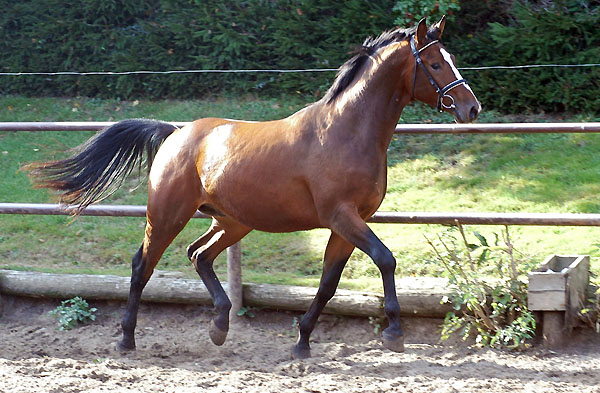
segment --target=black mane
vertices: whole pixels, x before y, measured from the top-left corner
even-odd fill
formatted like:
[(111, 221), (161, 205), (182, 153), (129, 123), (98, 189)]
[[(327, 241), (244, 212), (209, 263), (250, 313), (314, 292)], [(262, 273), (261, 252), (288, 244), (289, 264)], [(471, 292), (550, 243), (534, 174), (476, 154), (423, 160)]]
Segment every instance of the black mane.
[(342, 94), (354, 80), (361, 69), (369, 57), (375, 53), (381, 48), (395, 42), (399, 42), (407, 39), (416, 33), (416, 27), (406, 29), (397, 29), (384, 32), (375, 38), (371, 37), (366, 38), (361, 47), (357, 50), (355, 55), (341, 66), (338, 71), (334, 82), (323, 98), (329, 104)]

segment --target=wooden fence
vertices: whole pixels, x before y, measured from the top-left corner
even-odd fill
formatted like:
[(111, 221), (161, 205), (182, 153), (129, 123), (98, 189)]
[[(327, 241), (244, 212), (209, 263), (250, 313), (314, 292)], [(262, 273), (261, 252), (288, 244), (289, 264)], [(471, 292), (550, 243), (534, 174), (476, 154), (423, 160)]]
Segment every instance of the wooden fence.
[[(378, 212), (368, 220), (373, 223), (400, 224), (437, 224), (452, 225), (458, 223), (469, 225), (531, 225), (554, 226), (600, 226), (600, 214), (563, 214), (541, 213), (460, 213), (416, 212)], [(453, 124), (397, 125), (396, 134), (483, 134), (498, 133), (511, 134), (534, 133), (600, 133), (600, 123), (507, 123), (485, 124)], [(113, 124), (113, 122), (0, 122), (0, 131), (97, 131)], [(228, 249), (228, 285), (234, 311), (242, 307), (243, 292), (241, 278), (241, 247), (239, 243)], [(0, 203), (0, 214), (70, 215), (73, 208), (52, 204)], [(83, 211), (81, 215), (102, 216), (144, 217), (146, 213), (146, 206), (118, 205), (93, 205)], [(185, 126), (189, 122), (172, 122), (179, 127)], [(195, 218), (210, 218), (197, 211)]]

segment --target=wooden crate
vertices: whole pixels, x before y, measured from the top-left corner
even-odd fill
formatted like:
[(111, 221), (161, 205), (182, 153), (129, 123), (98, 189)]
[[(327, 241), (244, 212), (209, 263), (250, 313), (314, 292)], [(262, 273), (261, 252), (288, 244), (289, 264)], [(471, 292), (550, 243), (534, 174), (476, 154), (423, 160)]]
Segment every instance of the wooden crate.
[(528, 308), (533, 311), (566, 311), (570, 314), (575, 315), (585, 302), (585, 294), (589, 279), (589, 256), (577, 255), (573, 256), (551, 255), (536, 269), (529, 274), (528, 299)]

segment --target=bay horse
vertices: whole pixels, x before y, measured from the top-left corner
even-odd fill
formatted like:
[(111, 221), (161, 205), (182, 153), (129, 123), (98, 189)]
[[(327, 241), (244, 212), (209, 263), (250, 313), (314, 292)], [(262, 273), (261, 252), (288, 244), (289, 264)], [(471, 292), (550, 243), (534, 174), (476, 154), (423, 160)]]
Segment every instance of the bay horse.
[(360, 51), (340, 68), (333, 84), (322, 99), (281, 120), (258, 122), (213, 118), (200, 119), (180, 129), (168, 123), (141, 119), (125, 120), (108, 127), (79, 147), (75, 155), (63, 160), (30, 164), (27, 168), (38, 186), (62, 191), (62, 202), (83, 208), (115, 190), (146, 153), (150, 168), (148, 182), (147, 219), (143, 243), (133, 258), (129, 297), (122, 321), (122, 338), (117, 345), (122, 351), (135, 349), (135, 330), (141, 294), (163, 252), (198, 210), (213, 217), (210, 229), (187, 247), (187, 255), (212, 297), (217, 314), (209, 324), (209, 334), (213, 344), (222, 345), (228, 333), (231, 304), (213, 269), (213, 261), (222, 251), (240, 240), (253, 229), (270, 232), (287, 232), (326, 227), (332, 231), (325, 250), (322, 275), (317, 294), (299, 325), (299, 337), (291, 352), (296, 359), (310, 357), (309, 337), (324, 306), (334, 294), (345, 264), (356, 247), (372, 259), (381, 272), (384, 291), (384, 309), (389, 325), (382, 333), (383, 346), (393, 351), (404, 351), (404, 342), (394, 278), (396, 262), (392, 253), (367, 226), (366, 221), (379, 207), (386, 193), (387, 150), (403, 108), (411, 101), (418, 100), (453, 114), (457, 122), (473, 122), (482, 108), (473, 92), (456, 68), (453, 57), (440, 42), (446, 20), (442, 19), (428, 28), (424, 19), (411, 29), (395, 29), (365, 40)]

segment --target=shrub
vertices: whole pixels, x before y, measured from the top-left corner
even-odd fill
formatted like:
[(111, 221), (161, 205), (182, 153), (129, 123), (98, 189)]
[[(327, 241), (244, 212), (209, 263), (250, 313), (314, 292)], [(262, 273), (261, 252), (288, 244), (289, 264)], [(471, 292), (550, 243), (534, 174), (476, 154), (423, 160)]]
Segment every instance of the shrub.
[(588, 299), (587, 304), (579, 312), (579, 316), (580, 320), (600, 334), (600, 278), (596, 276), (592, 275), (591, 280), (592, 286), (595, 290)]
[[(522, 278), (528, 265), (517, 262), (507, 226), (501, 237), (496, 233), (494, 243), (490, 244), (484, 236), (475, 231), (476, 243), (468, 241), (462, 226), (458, 223), (456, 227), (452, 227), (447, 231), (437, 236), (437, 244), (427, 239), (435, 254), (449, 274), (452, 292), (448, 299), (459, 313), (450, 312), (446, 315), (442, 329), (442, 340), (446, 339), (459, 330), (464, 340), (470, 337), (472, 333), (476, 333), (476, 343), (481, 346), (517, 348), (525, 346), (527, 340), (534, 336), (536, 324), (533, 314), (527, 309), (527, 287)], [(500, 276), (500, 280), (490, 283), (482, 281), (484, 268), (496, 268), (496, 274)]]
[(63, 301), (55, 310), (49, 312), (50, 315), (58, 319), (59, 326), (59, 330), (69, 330), (81, 323), (85, 323), (96, 319), (94, 313), (98, 310), (95, 308), (90, 308), (87, 302), (80, 297), (76, 297), (71, 299)]

